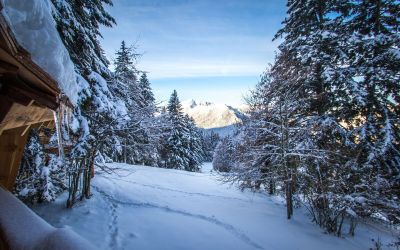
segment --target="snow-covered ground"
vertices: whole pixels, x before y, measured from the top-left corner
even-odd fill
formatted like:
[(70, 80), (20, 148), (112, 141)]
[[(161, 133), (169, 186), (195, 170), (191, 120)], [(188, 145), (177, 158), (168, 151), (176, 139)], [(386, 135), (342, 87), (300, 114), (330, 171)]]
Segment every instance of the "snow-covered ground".
[(392, 239), (389, 233), (377, 228), (359, 226), (354, 237), (339, 238), (325, 234), (307, 218), (306, 212), (302, 209), (295, 210), (294, 220), (285, 219), (285, 210), (281, 199), (260, 193), (242, 192), (230, 185), (221, 183), (217, 174), (213, 173), (210, 162), (203, 165), (203, 173), (198, 173), (123, 164), (111, 164), (119, 169), (110, 175), (97, 173), (93, 181), (93, 197), (70, 210), (64, 208), (66, 195), (61, 196), (55, 203), (34, 206), (33, 210), (54, 226), (71, 228), (100, 249), (242, 249), (352, 249), (368, 249), (373, 246), (372, 237), (386, 243)]

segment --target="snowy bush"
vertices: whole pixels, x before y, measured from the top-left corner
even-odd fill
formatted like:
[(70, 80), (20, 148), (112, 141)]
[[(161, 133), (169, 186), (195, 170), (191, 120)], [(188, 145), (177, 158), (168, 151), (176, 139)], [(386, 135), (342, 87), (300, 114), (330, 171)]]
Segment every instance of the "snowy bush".
[(53, 201), (56, 197), (56, 196), (67, 188), (66, 183), (66, 175), (65, 168), (60, 164), (58, 156), (54, 154), (48, 154), (44, 152), (44, 146), (40, 140), (39, 134), (44, 131), (33, 129), (30, 133), (27, 145), (24, 151), (21, 164), (14, 188), (14, 192), (21, 200), (32, 203), (46, 201)]

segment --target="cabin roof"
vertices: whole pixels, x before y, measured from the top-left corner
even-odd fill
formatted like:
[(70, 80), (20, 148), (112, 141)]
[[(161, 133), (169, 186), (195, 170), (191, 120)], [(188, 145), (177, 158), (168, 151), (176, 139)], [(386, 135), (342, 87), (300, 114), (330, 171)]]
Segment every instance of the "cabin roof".
[(44, 70), (33, 61), (29, 53), (19, 44), (2, 13), (0, 11), (0, 160), (0, 186), (4, 186), (7, 190), (12, 190), (18, 171), (23, 153), (30, 129), (42, 126), (48, 126), (54, 122), (54, 115), (52, 111), (56, 111), (61, 102), (69, 104), (68, 99), (64, 96), (60, 98), (61, 92), (56, 81)]
[(26, 106), (33, 100), (37, 104), (48, 108), (54, 110), (58, 107), (58, 101), (57, 99), (61, 92), (55, 80), (34, 62), (32, 60), (28, 52), (23, 47), (19, 45), (2, 14), (0, 14), (0, 95), (4, 96), (13, 101)]

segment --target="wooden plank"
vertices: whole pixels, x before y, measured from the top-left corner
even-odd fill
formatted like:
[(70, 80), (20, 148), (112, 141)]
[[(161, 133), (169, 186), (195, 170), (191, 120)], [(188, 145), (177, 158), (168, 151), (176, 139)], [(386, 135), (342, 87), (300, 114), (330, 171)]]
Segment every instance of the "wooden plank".
[(27, 106), (32, 100), (31, 98), (18, 92), (13, 92), (13, 94), (11, 89), (6, 87), (6, 85), (3, 85), (1, 90), (0, 91), (0, 98), (6, 98), (12, 101), (12, 102), (16, 102), (22, 105)]
[(2, 92), (6, 92), (10, 97), (17, 93), (25, 96), (36, 101), (36, 102), (45, 106), (55, 111), (58, 107), (57, 96), (34, 87), (34, 86), (26, 82), (22, 79), (16, 74), (7, 73), (1, 77), (2, 87)]
[(24, 149), (29, 133), (26, 133), (23, 137), (21, 134), (25, 128), (21, 127), (22, 128), (18, 128), (4, 131), (0, 138), (0, 176), (3, 176), (0, 180), (0, 184), (7, 189), (11, 191), (13, 188), (22, 158), (23, 153)]
[(21, 135), (22, 136), (24, 136), (30, 129), (31, 125), (30, 125), (26, 126), (26, 127), (23, 131)]
[(17, 150), (14, 152), (13, 157), (13, 161), (11, 164), (11, 166), (9, 178), (7, 183), (7, 187), (10, 191), (12, 190), (16, 180), (21, 162), (25, 146), (29, 133), (27, 133), (23, 136), (18, 136), (18, 133), (21, 131), (18, 129), (20, 131), (16, 131), (15, 138), (15, 143), (17, 146)]
[(12, 106), (13, 102), (6, 96), (0, 95), (0, 123), (1, 123), (9, 111)]
[(2, 131), (19, 127), (23, 127), (34, 124), (39, 123), (50, 121), (54, 119), (53, 113), (51, 110), (35, 105), (34, 104), (28, 107), (17, 103), (14, 103), (10, 109), (6, 116), (0, 124), (0, 131)]
[(14, 73), (18, 72), (19, 68), (16, 66), (8, 62), (4, 61), (0, 59), (0, 71), (5, 72), (14, 72)]

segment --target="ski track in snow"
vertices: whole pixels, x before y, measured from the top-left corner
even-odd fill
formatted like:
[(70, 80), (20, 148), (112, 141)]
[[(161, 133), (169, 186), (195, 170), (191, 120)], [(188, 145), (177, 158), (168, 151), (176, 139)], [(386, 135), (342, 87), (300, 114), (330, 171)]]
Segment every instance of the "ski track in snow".
[[(245, 234), (241, 232), (233, 226), (229, 224), (223, 222), (214, 217), (209, 217), (204, 215), (191, 213), (187, 211), (175, 209), (169, 207), (147, 202), (143, 202), (125, 201), (119, 200), (113, 197), (109, 194), (97, 187), (93, 185), (92, 187), (112, 204), (112, 203), (121, 205), (125, 206), (129, 206), (143, 208), (148, 208), (159, 209), (169, 213), (173, 213), (202, 220), (213, 224), (219, 226), (223, 228), (232, 234), (239, 239), (251, 246), (257, 249), (265, 249), (253, 241)], [(117, 245), (117, 241), (116, 237), (118, 233), (118, 228), (115, 235), (115, 241), (113, 238), (115, 232), (111, 229), (111, 238), (110, 247), (114, 246), (115, 248)], [(112, 220), (114, 222), (114, 216)], [(115, 221), (116, 224), (116, 218)]]
[(110, 237), (108, 246), (109, 244), (110, 249), (119, 249), (118, 240), (118, 230), (119, 232), (117, 225), (118, 217), (117, 212), (118, 204), (111, 202), (111, 200), (108, 200), (110, 209), (110, 217), (111, 219), (108, 226), (110, 233), (109, 237)]
[(224, 196), (218, 195), (214, 195), (196, 192), (189, 192), (168, 188), (167, 188), (155, 185), (144, 184), (132, 181), (130, 181), (118, 178), (110, 177), (106, 177), (107, 179), (111, 179), (126, 182), (132, 184), (150, 188), (155, 189), (167, 191), (180, 193), (190, 195), (207, 197), (208, 198), (214, 198), (232, 200), (236, 200), (248, 203), (255, 203), (255, 201), (250, 199), (244, 199), (233, 197)]

